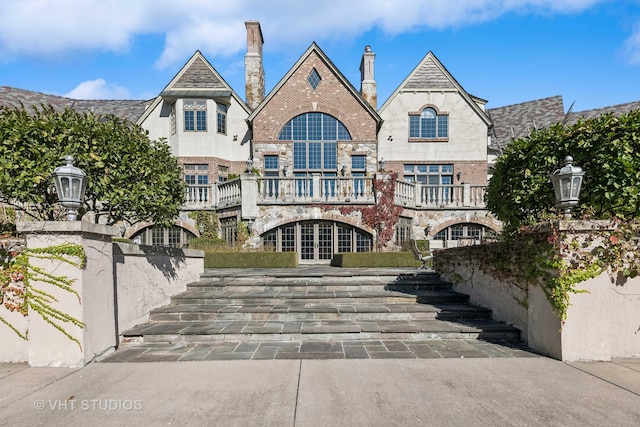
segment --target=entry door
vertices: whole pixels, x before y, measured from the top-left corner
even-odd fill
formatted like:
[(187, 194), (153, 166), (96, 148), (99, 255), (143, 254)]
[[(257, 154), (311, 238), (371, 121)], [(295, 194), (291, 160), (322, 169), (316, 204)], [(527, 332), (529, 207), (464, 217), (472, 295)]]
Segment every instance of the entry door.
[(301, 251), (301, 260), (312, 262), (331, 260), (333, 255), (333, 225), (328, 222), (305, 222), (300, 225)]

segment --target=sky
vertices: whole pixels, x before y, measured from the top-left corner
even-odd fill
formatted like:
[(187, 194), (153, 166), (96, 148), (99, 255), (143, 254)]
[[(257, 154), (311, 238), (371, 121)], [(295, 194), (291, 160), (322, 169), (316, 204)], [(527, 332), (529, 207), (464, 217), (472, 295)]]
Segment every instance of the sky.
[(351, 83), (359, 90), (359, 65), (366, 44), (376, 53), (375, 72), (380, 107), (430, 50), (469, 94), (488, 100), (488, 109), (562, 94), (566, 110), (580, 111), (640, 100), (640, 0), (322, 0), (4, 0), (0, 17), (0, 85), (81, 99), (151, 99), (159, 94), (197, 49), (244, 100), (244, 56), (246, 52), (245, 20), (259, 20), (264, 38), (264, 62), (267, 92), (272, 89), (313, 42), (317, 43)]

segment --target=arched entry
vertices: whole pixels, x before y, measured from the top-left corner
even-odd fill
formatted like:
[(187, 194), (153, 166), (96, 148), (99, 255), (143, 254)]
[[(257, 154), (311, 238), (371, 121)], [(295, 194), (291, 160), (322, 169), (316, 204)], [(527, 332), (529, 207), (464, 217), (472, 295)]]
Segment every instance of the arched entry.
[(268, 250), (272, 250), (280, 252), (297, 252), (300, 263), (329, 263), (334, 253), (343, 252), (368, 252), (372, 250), (373, 244), (373, 238), (371, 234), (357, 227), (344, 223), (325, 220), (304, 220), (283, 225), (262, 234), (263, 247)]

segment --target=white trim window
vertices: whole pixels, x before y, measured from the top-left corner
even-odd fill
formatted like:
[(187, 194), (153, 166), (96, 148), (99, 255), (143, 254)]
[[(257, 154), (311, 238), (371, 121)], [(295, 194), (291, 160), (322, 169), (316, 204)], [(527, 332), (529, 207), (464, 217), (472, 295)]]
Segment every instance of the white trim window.
[(184, 119), (184, 130), (188, 132), (194, 131), (197, 132), (207, 132), (207, 115), (206, 100), (187, 99), (183, 101)]

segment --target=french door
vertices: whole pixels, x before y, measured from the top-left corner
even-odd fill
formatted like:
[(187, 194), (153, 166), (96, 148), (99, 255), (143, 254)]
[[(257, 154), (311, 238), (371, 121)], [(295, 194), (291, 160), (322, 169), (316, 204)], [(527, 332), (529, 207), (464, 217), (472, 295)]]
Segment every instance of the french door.
[(333, 224), (328, 222), (305, 222), (300, 224), (300, 233), (301, 261), (307, 261), (307, 262), (331, 260), (333, 255)]

